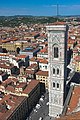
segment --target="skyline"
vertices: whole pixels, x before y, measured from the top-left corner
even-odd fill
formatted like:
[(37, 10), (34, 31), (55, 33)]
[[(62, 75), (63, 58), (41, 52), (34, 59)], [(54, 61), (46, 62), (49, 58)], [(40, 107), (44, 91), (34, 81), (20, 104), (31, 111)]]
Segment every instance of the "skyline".
[(31, 0), (11, 0), (13, 1), (9, 0), (4, 0), (0, 2), (0, 16), (6, 16), (21, 15), (26, 15), (41, 16), (53, 16), (57, 15), (57, 3), (59, 6), (59, 15), (80, 15), (80, 1), (78, 0), (79, 1), (74, 0), (72, 1), (66, 0), (68, 1), (61, 0), (63, 1), (59, 0), (55, 1), (57, 0), (52, 1), (54, 0), (40, 0), (42, 1), (34, 0), (35, 1)]

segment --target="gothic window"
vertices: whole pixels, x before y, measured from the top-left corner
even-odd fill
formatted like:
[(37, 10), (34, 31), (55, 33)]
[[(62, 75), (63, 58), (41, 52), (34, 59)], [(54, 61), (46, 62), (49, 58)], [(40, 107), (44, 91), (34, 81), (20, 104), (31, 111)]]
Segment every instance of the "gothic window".
[(59, 68), (57, 68), (57, 75), (59, 75)]
[(59, 53), (58, 47), (54, 47), (54, 58), (58, 58), (59, 56), (58, 55), (58, 51)]
[(57, 88), (59, 88), (59, 83), (57, 83)]
[(55, 68), (53, 68), (53, 74), (55, 74)]
[(53, 81), (53, 87), (55, 87), (55, 83)]

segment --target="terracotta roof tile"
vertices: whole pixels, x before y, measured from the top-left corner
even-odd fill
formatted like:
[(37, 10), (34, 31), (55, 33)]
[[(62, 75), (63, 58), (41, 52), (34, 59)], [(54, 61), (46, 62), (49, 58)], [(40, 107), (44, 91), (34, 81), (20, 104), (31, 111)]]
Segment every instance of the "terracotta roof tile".
[(36, 75), (47, 76), (48, 76), (48, 71), (38, 71), (36, 74)]
[(57, 22), (59, 21), (55, 22), (49, 25), (66, 25), (66, 22)]
[(17, 57), (21, 58), (25, 58), (29, 55), (18, 55)]
[(80, 106), (80, 86), (75, 86), (73, 91), (72, 94), (70, 102), (68, 108), (69, 108), (66, 115), (64, 116), (59, 117), (61, 118), (56, 118), (56, 120), (80, 120), (80, 108), (79, 111), (76, 111), (79, 104)]
[(72, 94), (70, 102), (68, 108), (69, 108), (67, 112), (68, 113), (69, 112), (73, 112), (77, 106), (80, 98), (80, 86), (75, 86), (73, 91)]
[(15, 92), (15, 90), (13, 86), (7, 86), (6, 89), (8, 91)]
[(74, 60), (80, 62), (80, 56), (79, 55), (75, 57)]
[(35, 80), (31, 80), (31, 81), (23, 92), (23, 93), (28, 94), (39, 84), (39, 81)]

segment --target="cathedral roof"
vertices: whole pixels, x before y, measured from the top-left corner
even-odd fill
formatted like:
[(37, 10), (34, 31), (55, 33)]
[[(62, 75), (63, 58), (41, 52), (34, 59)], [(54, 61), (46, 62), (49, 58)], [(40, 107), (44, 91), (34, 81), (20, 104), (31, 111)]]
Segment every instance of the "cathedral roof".
[(49, 25), (66, 25), (66, 22), (62, 22), (57, 21), (57, 22), (52, 23)]
[(54, 21), (53, 25), (66, 25), (66, 23), (64, 22), (57, 22), (59, 21), (55, 22)]

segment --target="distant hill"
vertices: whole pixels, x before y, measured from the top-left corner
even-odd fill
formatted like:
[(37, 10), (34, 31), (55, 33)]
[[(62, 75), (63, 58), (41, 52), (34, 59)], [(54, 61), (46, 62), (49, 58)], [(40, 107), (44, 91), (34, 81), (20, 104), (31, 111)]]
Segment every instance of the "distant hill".
[[(12, 27), (19, 26), (21, 23), (26, 24), (30, 24), (28, 25), (33, 24), (39, 23), (37, 24), (51, 23), (55, 22), (57, 19), (57, 17), (53, 17), (41, 16), (37, 16), (25, 15), (27, 16), (23, 15), (18, 15), (14, 16), (0, 16), (0, 26), (6, 27), (5, 26)], [(58, 19), (62, 21), (62, 19), (59, 19), (58, 17)]]
[(39, 23), (37, 24), (51, 23), (56, 22), (58, 18), (58, 21), (65, 21), (65, 18), (70, 19), (71, 17), (75, 18), (76, 16), (76, 20), (80, 20), (80, 15), (76, 15), (72, 16), (74, 15), (68, 16), (57, 16), (59, 17), (53, 16), (39, 16), (25, 15), (17, 15), (13, 16), (0, 16), (0, 27), (7, 27), (5, 26), (10, 27), (12, 27), (19, 26), (21, 23), (29, 25), (31, 24), (35, 24)]

